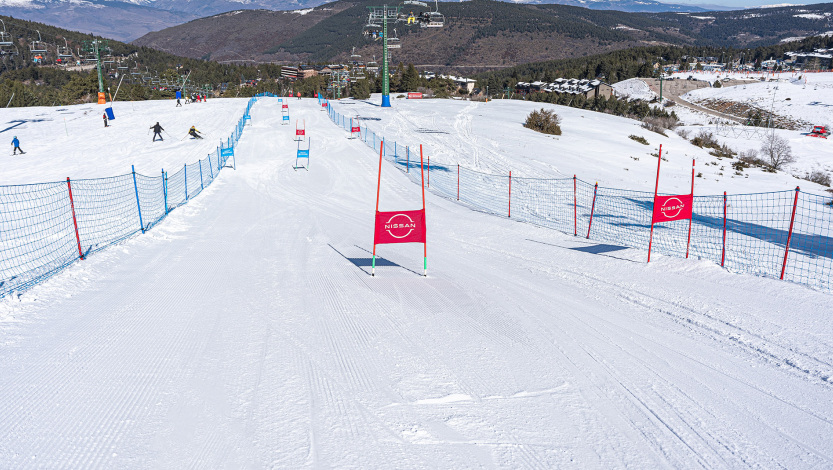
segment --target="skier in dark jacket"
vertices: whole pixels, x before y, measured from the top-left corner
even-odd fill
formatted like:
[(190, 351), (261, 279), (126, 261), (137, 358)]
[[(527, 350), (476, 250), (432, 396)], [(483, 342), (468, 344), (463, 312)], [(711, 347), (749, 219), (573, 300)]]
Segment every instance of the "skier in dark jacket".
[(190, 131), (189, 129), (188, 135), (190, 135), (194, 138), (198, 139), (202, 139), (203, 138), (200, 134), (200, 130), (199, 132), (195, 127), (196, 126), (191, 126)]
[(150, 127), (154, 132), (153, 141), (154, 143), (158, 134), (160, 140), (161, 141), (165, 140), (162, 137), (161, 132), (164, 130), (159, 123), (158, 121), (155, 125)]
[(19, 143), (17, 136), (14, 136), (14, 137), (11, 143), (14, 146), (13, 155), (16, 155), (16, 152), (19, 150), (21, 154), (22, 154), (26, 153), (20, 148)]
[(104, 112), (103, 117), (104, 127), (108, 127), (108, 120), (106, 112), (105, 114)]

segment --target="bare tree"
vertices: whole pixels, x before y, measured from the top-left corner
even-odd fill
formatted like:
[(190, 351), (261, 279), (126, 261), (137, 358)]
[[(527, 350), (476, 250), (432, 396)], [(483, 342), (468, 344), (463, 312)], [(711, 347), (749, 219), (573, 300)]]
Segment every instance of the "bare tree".
[(768, 160), (771, 167), (776, 170), (781, 170), (787, 164), (795, 162), (796, 158), (792, 154), (791, 147), (786, 139), (777, 135), (774, 132), (764, 137), (760, 149), (763, 157)]

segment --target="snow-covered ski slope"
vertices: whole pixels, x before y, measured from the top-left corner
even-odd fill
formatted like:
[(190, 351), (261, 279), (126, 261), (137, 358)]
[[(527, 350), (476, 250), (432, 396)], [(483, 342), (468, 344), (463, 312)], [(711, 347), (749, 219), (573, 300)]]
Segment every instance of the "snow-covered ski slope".
[[(0, 306), (0, 468), (696, 468), (823, 468), (833, 465), (833, 355), (831, 349), (830, 296), (795, 284), (725, 272), (711, 263), (659, 256), (647, 266), (642, 251), (613, 247), (470, 210), (448, 200), (427, 195), (429, 278), (420, 277), (422, 246), (380, 246), (376, 278), (369, 276), (378, 155), (333, 125), (313, 100), (290, 101), (291, 117), (305, 119), (313, 143), (309, 171), (294, 171), (294, 126), (280, 126), (280, 103), (266, 98), (252, 108), (252, 120), (236, 149), (237, 171), (224, 170), (203, 194), (176, 210), (147, 233), (96, 254)], [(419, 208), (421, 190), (387, 162), (383, 168), (381, 210)]]

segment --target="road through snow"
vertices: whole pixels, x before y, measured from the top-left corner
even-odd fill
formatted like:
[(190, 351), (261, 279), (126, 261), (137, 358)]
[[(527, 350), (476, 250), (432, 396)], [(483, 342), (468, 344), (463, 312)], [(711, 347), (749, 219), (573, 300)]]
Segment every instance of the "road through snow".
[[(224, 171), (210, 188), (149, 231), (75, 265), (20, 296), (0, 302), (0, 467), (7, 468), (694, 468), (819, 468), (833, 466), (833, 328), (830, 321), (830, 296), (790, 283), (728, 273), (710, 263), (661, 257), (646, 266), (643, 252), (604, 245), (470, 210), (428, 194), (428, 279), (421, 276), (422, 246), (381, 246), (376, 278), (369, 277), (377, 155), (333, 125), (311, 100), (290, 101), (292, 116), (305, 119), (312, 146), (309, 171), (294, 170), (293, 126), (280, 126), (280, 103), (265, 98), (253, 107), (251, 123), (237, 147), (237, 171)], [(419, 208), (421, 190), (387, 163), (383, 166), (381, 210)]]

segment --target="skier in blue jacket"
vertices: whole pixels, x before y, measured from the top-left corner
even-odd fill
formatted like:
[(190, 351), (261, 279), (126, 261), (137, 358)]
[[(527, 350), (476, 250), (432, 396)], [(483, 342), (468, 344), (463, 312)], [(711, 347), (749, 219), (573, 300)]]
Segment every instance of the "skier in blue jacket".
[(13, 155), (16, 155), (16, 152), (19, 150), (21, 154), (22, 154), (26, 153), (20, 148), (19, 143), (17, 136), (14, 136), (14, 137), (11, 143), (14, 146)]

